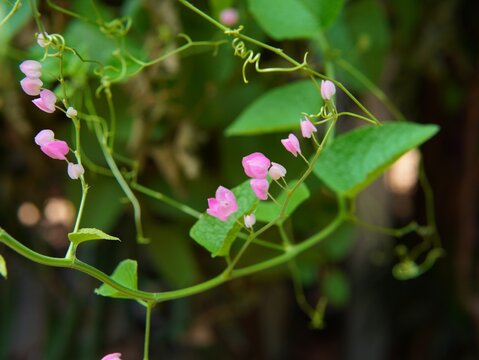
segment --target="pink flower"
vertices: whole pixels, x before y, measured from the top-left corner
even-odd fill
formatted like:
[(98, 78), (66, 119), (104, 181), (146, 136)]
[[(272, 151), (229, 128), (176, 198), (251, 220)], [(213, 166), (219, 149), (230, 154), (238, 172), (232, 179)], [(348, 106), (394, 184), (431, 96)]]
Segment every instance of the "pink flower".
[(270, 177), (274, 180), (277, 180), (285, 176), (287, 171), (286, 170), (283, 166), (277, 163), (273, 162), (271, 163), (271, 168), (270, 168), (268, 173)]
[(299, 142), (297, 138), (294, 134), (289, 134), (288, 138), (286, 139), (282, 139), (281, 141), (286, 150), (293, 154), (296, 158), (298, 153), (301, 153)]
[(222, 10), (219, 16), (220, 20), (220, 22), (227, 26), (233, 26), (237, 24), (239, 19), (239, 15), (238, 11), (234, 8), (227, 8), (223, 10)]
[(84, 169), (82, 165), (80, 164), (68, 163), (67, 172), (70, 178), (73, 179), (77, 179), (83, 175), (84, 173)]
[(64, 141), (60, 140), (55, 140), (48, 142), (43, 145), (40, 146), (41, 151), (51, 158), (59, 160), (66, 160), (66, 154), (68, 154), (69, 150), (68, 144)]
[(328, 80), (322, 80), (321, 85), (321, 95), (324, 100), (330, 100), (334, 95), (336, 91), (335, 84)]
[(311, 138), (313, 132), (317, 132), (317, 129), (312, 123), (308, 117), (306, 117), (302, 120), (301, 120), (300, 124), (302, 135), (305, 138)]
[(56, 97), (54, 93), (47, 89), (45, 89), (40, 92), (40, 98), (38, 98), (31, 101), (40, 109), (45, 112), (49, 113), (53, 113), (55, 110)]
[(250, 185), (257, 198), (261, 200), (267, 200), (268, 198), (268, 194), (269, 182), (265, 179), (254, 179), (250, 180)]
[(216, 217), (222, 221), (226, 221), (230, 215), (238, 210), (238, 207), (235, 196), (232, 191), (222, 186), (219, 186), (216, 191), (215, 196), (217, 197), (208, 199), (208, 206), (207, 213), (212, 216)]
[(247, 214), (249, 215), (244, 215), (244, 223), (245, 227), (251, 229), (254, 225), (256, 223), (256, 219), (254, 214)]
[(262, 179), (266, 178), (268, 171), (268, 167), (269, 169), (271, 163), (269, 159), (259, 152), (256, 152), (242, 158), (242, 165), (247, 176), (254, 178)]
[(69, 118), (75, 118), (78, 114), (77, 110), (75, 108), (71, 107), (69, 107), (66, 112), (66, 116)]
[(26, 60), (21, 63), (19, 67), (22, 72), (26, 75), (26, 77), (33, 79), (38, 79), (41, 75), (42, 64), (40, 62), (33, 60)]
[(120, 353), (113, 353), (109, 354), (103, 357), (101, 360), (121, 360), (121, 358), (122, 354)]
[(41, 130), (35, 137), (34, 140), (37, 145), (42, 146), (50, 142), (54, 141), (54, 133), (53, 131), (48, 129), (43, 129), (45, 130)]
[(46, 45), (47, 41), (50, 41), (50, 37), (46, 32), (46, 38), (43, 33), (39, 33), (37, 37), (37, 42), (40, 47), (44, 48)]
[(21, 86), (24, 92), (29, 95), (34, 96), (36, 96), (40, 94), (41, 86), (42, 88), (43, 83), (40, 79), (36, 78), (32, 78), (26, 77), (24, 79), (20, 81)]

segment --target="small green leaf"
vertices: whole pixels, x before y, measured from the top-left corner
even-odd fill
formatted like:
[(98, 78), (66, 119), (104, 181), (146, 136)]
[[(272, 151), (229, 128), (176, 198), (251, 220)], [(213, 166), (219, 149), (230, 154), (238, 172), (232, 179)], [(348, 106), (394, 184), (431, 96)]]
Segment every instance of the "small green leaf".
[[(280, 207), (272, 201), (263, 201), (259, 203), (255, 212), (256, 220), (264, 222), (269, 222), (275, 219), (280, 211)], [(280, 222), (284, 222), (296, 209), (302, 203), (310, 197), (310, 193), (306, 185), (303, 183), (296, 190), (292, 196), (286, 208), (285, 213), (285, 217)], [(283, 191), (277, 198), (277, 200), (280, 204), (284, 204), (287, 197), (287, 192)], [(298, 181), (291, 181), (289, 184), (289, 188), (292, 188)]]
[(269, 133), (298, 129), (301, 116), (301, 112), (312, 113), (318, 112), (322, 104), (322, 101), (316, 88), (312, 82), (308, 80), (303, 80), (292, 83), (273, 89), (260, 97), (246, 108), (239, 116), (226, 130), (226, 135), (245, 135)]
[[(137, 262), (133, 260), (128, 259), (121, 262), (114, 271), (111, 278), (120, 284), (126, 287), (137, 290)], [(116, 298), (131, 298), (118, 292), (117, 290), (106, 284), (102, 284), (99, 288), (95, 289), (95, 293), (102, 296)]]
[(396, 160), (407, 151), (422, 144), (439, 131), (438, 125), (423, 125), (405, 122), (399, 123), (390, 122), (380, 126), (365, 126), (338, 137), (324, 152), (320, 157), (314, 168), (314, 173), (329, 187), (335, 192), (346, 196), (353, 197), (362, 189), (368, 185), (378, 177)]
[(333, 304), (337, 306), (344, 306), (349, 300), (351, 291), (349, 282), (347, 278), (343, 272), (339, 270), (334, 270), (327, 273), (323, 280), (322, 287), (324, 293), (327, 297), (329, 301)]
[(228, 255), (232, 244), (242, 227), (235, 221), (235, 218), (242, 222), (243, 215), (252, 211), (256, 205), (258, 201), (251, 188), (248, 181), (232, 189), (236, 197), (238, 205), (238, 211), (231, 215), (228, 220), (224, 222), (214, 217), (207, 214), (202, 215), (200, 219), (194, 224), (190, 231), (190, 236), (198, 243), (207, 249), (213, 256), (224, 256)]
[(8, 276), (8, 274), (7, 268), (5, 260), (1, 254), (0, 256), (0, 275), (2, 275), (6, 280)]
[(83, 242), (94, 240), (115, 240), (120, 241), (120, 239), (116, 237), (109, 235), (98, 229), (94, 228), (81, 228), (77, 232), (69, 233), (68, 236), (71, 242), (75, 244), (79, 244)]

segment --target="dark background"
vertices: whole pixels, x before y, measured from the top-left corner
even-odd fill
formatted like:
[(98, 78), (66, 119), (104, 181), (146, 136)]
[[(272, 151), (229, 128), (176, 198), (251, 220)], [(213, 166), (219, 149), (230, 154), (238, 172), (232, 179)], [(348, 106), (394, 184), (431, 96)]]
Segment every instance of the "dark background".
[[(346, 250), (336, 257), (320, 246), (300, 257), (307, 297), (313, 303), (327, 291), (322, 284), (330, 272), (341, 273), (340, 287), (332, 290), (333, 302), (327, 307), (324, 330), (310, 329), (309, 320), (297, 306), (287, 268), (279, 268), (234, 281), (200, 295), (159, 305), (153, 312), (151, 348), (151, 359), (478, 359), (479, 306), (477, 248), (477, 195), (479, 116), (478, 27), (479, 2), (462, 0), (424, 1), (376, 1), (385, 14), (390, 40), (377, 78), (373, 79), (412, 122), (439, 124), (441, 132), (423, 147), (424, 166), (434, 192), (438, 230), (447, 254), (432, 269), (414, 280), (398, 281), (390, 273), (397, 260), (392, 251), (396, 243), (413, 244), (418, 241), (413, 235), (397, 241), (365, 230), (344, 229)], [(226, 45), (214, 59), (209, 51), (173, 59), (113, 88), (120, 120), (119, 141), (125, 143), (124, 152), (141, 163), (140, 182), (155, 187), (202, 211), (218, 183), (234, 184), (243, 179), (239, 163), (231, 161), (253, 151), (272, 152), (283, 164), (291, 161), (278, 144), (280, 135), (226, 138), (222, 132), (241, 110), (267, 89), (287, 82), (293, 77), (249, 73), (250, 85), (243, 85), (240, 73), (241, 63)], [(93, 359), (109, 352), (121, 351), (126, 359), (141, 359), (144, 323), (143, 309), (136, 303), (99, 297), (92, 293), (98, 282), (69, 270), (48, 268), (29, 262), (0, 245), (9, 269), (8, 281), (0, 280), (0, 359)], [(38, 151), (31, 138), (41, 128), (50, 128), (67, 138), (71, 133), (70, 124), (59, 114), (39, 114), (19, 88), (18, 63), (31, 53), (35, 24), (27, 19), (2, 48), (0, 83), (0, 225), (26, 245), (50, 256), (63, 256), (67, 247), (66, 235), (72, 224), (49, 221), (44, 212), (49, 200), (70, 198), (73, 204), (78, 204), (78, 184), (66, 178), (64, 165), (47, 158)], [(108, 273), (124, 258), (135, 258), (140, 263), (140, 288), (151, 290), (180, 288), (218, 274), (224, 263), (211, 257), (187, 236), (194, 220), (141, 196), (147, 233), (158, 240), (152, 246), (137, 246), (134, 241), (123, 241), (120, 246), (103, 243), (83, 247), (78, 256)], [(165, 25), (172, 34), (182, 31), (199, 40), (218, 36), (216, 30), (172, 1), (140, 1), (131, 36), (144, 44), (152, 57), (176, 42), (166, 33), (158, 41), (156, 30)], [(425, 222), (424, 194), (418, 186), (412, 194), (400, 195), (390, 192), (380, 180), (362, 193), (358, 201), (359, 214), (372, 223), (402, 226), (412, 219)], [(122, 194), (109, 179), (92, 175), (87, 181), (93, 186), (84, 220), (124, 239), (134, 239), (134, 228), (130, 208), (117, 200)], [(311, 224), (324, 224), (334, 210), (332, 198), (320, 183), (312, 182), (313, 198), (294, 218), (296, 238), (306, 238)], [(242, 21), (254, 36), (281, 47), (296, 58), (313, 45), (303, 41), (274, 42), (261, 32), (242, 1), (238, 3)], [(64, 33), (72, 20), (41, 2), (42, 19), (50, 32)], [(369, 92), (359, 88), (353, 90), (381, 120), (391, 116)], [(40, 210), (41, 219), (29, 227), (19, 221), (18, 210), (27, 201)], [(115, 15), (136, 2), (106, 1), (101, 3)], [(339, 94), (337, 106), (347, 108), (351, 105)], [(273, 55), (264, 55), (264, 62), (274, 62)], [(316, 54), (318, 70), (322, 70), (321, 56)], [(206, 2), (198, 2), (199, 8), (208, 9)], [(93, 77), (88, 82), (95, 89)], [(132, 122), (137, 132), (130, 132)]]

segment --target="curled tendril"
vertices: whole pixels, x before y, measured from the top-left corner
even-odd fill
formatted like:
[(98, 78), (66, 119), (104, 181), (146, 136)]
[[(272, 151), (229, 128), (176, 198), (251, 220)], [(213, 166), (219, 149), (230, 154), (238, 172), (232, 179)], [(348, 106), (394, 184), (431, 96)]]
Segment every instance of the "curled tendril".
[(125, 17), (117, 18), (111, 21), (107, 22), (103, 22), (100, 26), (100, 31), (109, 37), (116, 38), (125, 37), (129, 31), (131, 27), (132, 21), (129, 16)]
[[(248, 83), (246, 76), (246, 68), (248, 64), (254, 64), (256, 71), (265, 73), (268, 72), (293, 72), (299, 70), (308, 66), (307, 59), (308, 53), (306, 52), (303, 59), (302, 63), (296, 66), (287, 68), (260, 68), (260, 63), (261, 53), (256, 53), (252, 50), (247, 48), (246, 44), (238, 37), (235, 37), (232, 42), (232, 46), (234, 50), (234, 55), (239, 57), (245, 60), (243, 64), (242, 70), (243, 82)], [(242, 29), (242, 25), (237, 29), (224, 31), (230, 35), (237, 36)]]
[[(57, 57), (62, 55), (66, 48), (66, 42), (63, 36), (59, 34), (51, 34), (37, 33), (36, 36), (37, 40), (40, 35), (43, 35), (43, 39), (45, 51), (42, 61), (49, 57)], [(54, 51), (53, 53), (49, 53), (49, 49), (53, 49)]]

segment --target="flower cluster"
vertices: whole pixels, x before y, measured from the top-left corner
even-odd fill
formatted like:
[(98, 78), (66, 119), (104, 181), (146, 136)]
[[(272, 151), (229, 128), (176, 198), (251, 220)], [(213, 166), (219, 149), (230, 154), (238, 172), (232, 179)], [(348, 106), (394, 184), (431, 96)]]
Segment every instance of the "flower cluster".
[(76, 164), (69, 162), (66, 156), (70, 150), (68, 144), (64, 141), (55, 139), (55, 135), (53, 131), (49, 129), (43, 129), (35, 136), (34, 140), (37, 145), (40, 146), (40, 150), (48, 156), (53, 159), (60, 160), (64, 160), (68, 162), (67, 171), (69, 177), (73, 179), (77, 179), (81, 177), (84, 173), (84, 167), (80, 164)]
[[(245, 174), (251, 178), (250, 183), (251, 189), (259, 200), (266, 200), (271, 196), (268, 192), (270, 184), (267, 178), (269, 176), (272, 180), (277, 181), (285, 176), (287, 172), (286, 168), (280, 164), (270, 161), (262, 152), (255, 152), (242, 158), (242, 164)], [(238, 210), (238, 206), (235, 196), (232, 191), (227, 189), (220, 185), (216, 192), (216, 198), (208, 198), (208, 206), (207, 213), (223, 221), (227, 220), (229, 216)], [(296, 157), (299, 155), (307, 162), (306, 158), (302, 155), (299, 140), (294, 134), (290, 133), (287, 138), (280, 140), (286, 150)], [(300, 122), (301, 135), (305, 138), (312, 138), (317, 143), (314, 134), (318, 130), (307, 115)], [(334, 83), (328, 80), (321, 82), (321, 95), (327, 104), (330, 102), (336, 91)], [(256, 221), (254, 214), (244, 215), (244, 226), (251, 230)]]
[(20, 81), (20, 85), (25, 93), (31, 96), (35, 96), (39, 95), (40, 97), (33, 100), (32, 101), (38, 108), (47, 113), (52, 113), (55, 111), (56, 95), (51, 91), (47, 89), (42, 89), (43, 83), (40, 79), (42, 66), (40, 62), (33, 60), (26, 60), (21, 63), (19, 67), (26, 77)]

